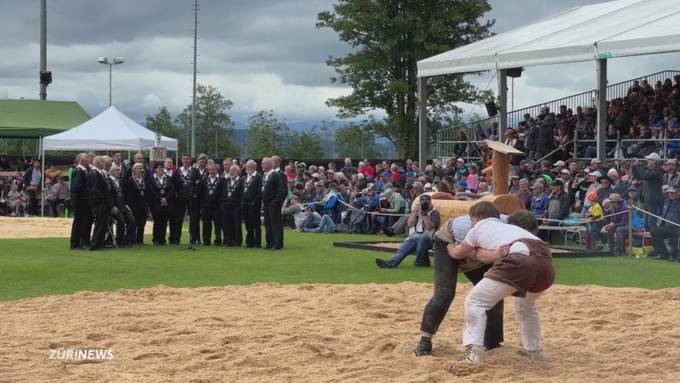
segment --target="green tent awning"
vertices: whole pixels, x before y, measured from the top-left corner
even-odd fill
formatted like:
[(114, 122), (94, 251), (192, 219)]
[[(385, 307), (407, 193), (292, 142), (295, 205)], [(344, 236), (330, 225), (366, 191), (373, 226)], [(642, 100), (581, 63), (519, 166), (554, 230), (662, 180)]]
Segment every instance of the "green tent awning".
[(91, 118), (77, 102), (69, 101), (18, 100), (0, 100), (0, 138), (31, 138), (42, 137), (62, 132), (77, 126)]

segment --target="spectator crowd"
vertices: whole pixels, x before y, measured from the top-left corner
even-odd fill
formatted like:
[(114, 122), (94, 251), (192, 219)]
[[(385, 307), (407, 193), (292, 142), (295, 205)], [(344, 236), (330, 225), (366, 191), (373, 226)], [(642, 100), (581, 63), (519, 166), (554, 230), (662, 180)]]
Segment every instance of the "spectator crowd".
[[(489, 165), (490, 151), (483, 143), (475, 145), (474, 151), (481, 154), (479, 161), (464, 160), (471, 144), (461, 130), (455, 150), (457, 157), (433, 161), (420, 172), (418, 163), (411, 161), (378, 161), (345, 159), (341, 166), (333, 162), (323, 165), (292, 161), (262, 164), (259, 174), (257, 162), (227, 158), (212, 161), (203, 155), (196, 159), (184, 155), (179, 168), (170, 158), (152, 165), (138, 152), (130, 164), (117, 153), (100, 170), (116, 184), (121, 181), (123, 193), (157, 188), (166, 177), (173, 186), (164, 205), (147, 195), (135, 202), (126, 194), (119, 202), (119, 211), (128, 206), (136, 222), (150, 214), (160, 224), (154, 235), (154, 244), (166, 244), (164, 225), (170, 227), (170, 243), (178, 243), (178, 222), (188, 215), (193, 222), (202, 221), (203, 235), (191, 228), (191, 243), (211, 244), (211, 232), (216, 244), (241, 245), (242, 240), (234, 228), (244, 223), (246, 228), (260, 225), (260, 217), (276, 221), (280, 217), (268, 215), (260, 201), (251, 201), (235, 192), (245, 185), (232, 186), (232, 181), (247, 184), (256, 173), (263, 178), (274, 168), (281, 175), (280, 216), (281, 224), (303, 232), (337, 232), (406, 235), (408, 248), (401, 249), (392, 260), (381, 262), (380, 267), (395, 268), (408, 253), (416, 253), (416, 265), (429, 266), (429, 259), (423, 255), (431, 245), (432, 234), (440, 223), (439, 214), (428, 201), (412, 210), (413, 201), (425, 192), (434, 193), (433, 198), (474, 200), (492, 193), (491, 180), (483, 170)], [(638, 140), (608, 143), (608, 158), (618, 158), (604, 163), (595, 158), (594, 144), (587, 141), (595, 138), (595, 109), (578, 107), (575, 113), (563, 105), (557, 114), (544, 107), (539, 116), (526, 116), (523, 122), (505, 131), (503, 142), (526, 154), (512, 157), (510, 189), (543, 226), (560, 226), (587, 223), (587, 233), (582, 245), (592, 249), (607, 247), (612, 254), (623, 254), (629, 225), (636, 231), (650, 232), (654, 248), (653, 258), (678, 260), (677, 237), (680, 220), (680, 180), (674, 143), (664, 145), (658, 138), (680, 138), (680, 124), (677, 119), (680, 102), (680, 75), (653, 86), (645, 81), (632, 84), (626, 97), (608, 102), (608, 138)], [(77, 212), (78, 194), (73, 175), (78, 166), (90, 170), (95, 153), (79, 156), (72, 172), (71, 185), (64, 181), (64, 174), (43, 174), (39, 161), (16, 165), (24, 176), (0, 180), (0, 213), (12, 215), (38, 214), (40, 197), (53, 215), (68, 207)], [(492, 125), (489, 129), (477, 128), (475, 139), (498, 139), (496, 127)], [(140, 243), (141, 234), (131, 235), (123, 230), (116, 242), (122, 244)], [(267, 245), (282, 246), (282, 233), (267, 239)], [(259, 243), (259, 234), (250, 231), (245, 244)], [(584, 143), (575, 153), (570, 143), (575, 136)], [(181, 190), (191, 173), (192, 191)], [(226, 185), (212, 186), (207, 178), (223, 180)], [(44, 191), (39, 188), (43, 176), (48, 177)], [(0, 168), (8, 168), (8, 160), (1, 157)], [(130, 221), (129, 217), (120, 216), (115, 223)], [(79, 240), (71, 246), (81, 247), (86, 244)], [(544, 240), (551, 240), (549, 233), (542, 233)], [(593, 159), (573, 161), (575, 156)], [(180, 201), (180, 208), (167, 206)], [(145, 206), (133, 212), (135, 204)], [(634, 207), (631, 221), (627, 212)], [(199, 197), (194, 191), (200, 189), (204, 193)], [(262, 190), (260, 199), (268, 194)]]

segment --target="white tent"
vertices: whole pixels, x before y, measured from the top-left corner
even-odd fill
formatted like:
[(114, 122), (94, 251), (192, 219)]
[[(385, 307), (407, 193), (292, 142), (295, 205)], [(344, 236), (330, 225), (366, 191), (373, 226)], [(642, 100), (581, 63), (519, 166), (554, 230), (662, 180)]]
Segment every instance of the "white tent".
[[(151, 149), (155, 142), (155, 133), (130, 119), (113, 106), (82, 124), (64, 132), (43, 138), (43, 151), (56, 150), (132, 150)], [(177, 139), (161, 136), (161, 145), (167, 149), (176, 151), (178, 147)]]
[(453, 50), (422, 60), (418, 62), (418, 76), (423, 77), (447, 74), (572, 62), (679, 51), (680, 45), (680, 1), (674, 0), (619, 0), (573, 8), (535, 22)]
[[(42, 169), (45, 169), (45, 152), (52, 150), (125, 150), (129, 151), (134, 150), (151, 149), (155, 146), (156, 134), (152, 131), (140, 125), (129, 118), (112, 105), (105, 111), (85, 122), (64, 132), (42, 138), (41, 148), (42, 156)], [(177, 151), (178, 143), (176, 139), (161, 136), (160, 145), (168, 150)], [(44, 198), (42, 201), (41, 215), (44, 214)], [(41, 183), (44, 191), (44, 176)]]
[[(418, 93), (420, 101), (427, 99), (427, 79), (434, 76), (490, 70), (497, 71), (499, 103), (499, 129), (504, 130), (507, 124), (507, 70), (531, 66), (596, 60), (598, 98), (597, 103), (597, 153), (601, 160), (605, 159), (606, 105), (607, 60), (612, 58), (680, 51), (680, 0), (618, 0), (573, 8), (526, 25), (459, 48), (418, 61)], [(425, 103), (420, 102), (418, 107), (419, 119), (419, 163), (423, 168), (426, 164), (427, 142), (427, 115)]]

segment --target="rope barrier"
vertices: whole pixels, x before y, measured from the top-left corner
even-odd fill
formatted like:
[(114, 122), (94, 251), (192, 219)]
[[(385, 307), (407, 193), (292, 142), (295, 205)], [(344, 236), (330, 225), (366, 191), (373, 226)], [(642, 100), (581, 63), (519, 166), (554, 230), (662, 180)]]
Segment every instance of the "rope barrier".
[(562, 220), (543, 218), (536, 218), (540, 221), (547, 222), (555, 222), (562, 223), (571, 224), (571, 226), (575, 226), (590, 223), (596, 220), (603, 219), (622, 214), (628, 213), (628, 209), (627, 209), (620, 212), (604, 215), (600, 218), (596, 219), (592, 218), (584, 218), (576, 219), (576, 221), (572, 220)]
[[(370, 212), (355, 207), (338, 198), (336, 201), (341, 204), (345, 206), (351, 210), (360, 212), (371, 215), (386, 216), (394, 216), (399, 217), (408, 216), (411, 214), (409, 213), (400, 214), (394, 213)], [(325, 204), (325, 201), (318, 201), (314, 202), (300, 203), (300, 205), (306, 207), (310, 205), (321, 205)]]
[(346, 206), (351, 210), (362, 212), (366, 214), (372, 215), (385, 216), (391, 216), (400, 217), (409, 216), (410, 214), (387, 213), (377, 212), (372, 212), (366, 211), (362, 209), (359, 209), (345, 202), (338, 199), (337, 201)]
[(676, 223), (659, 216), (652, 213), (646, 211), (640, 208), (635, 206), (631, 206), (632, 208), (657, 219), (668, 223), (673, 225), (677, 227), (680, 227), (680, 224)]

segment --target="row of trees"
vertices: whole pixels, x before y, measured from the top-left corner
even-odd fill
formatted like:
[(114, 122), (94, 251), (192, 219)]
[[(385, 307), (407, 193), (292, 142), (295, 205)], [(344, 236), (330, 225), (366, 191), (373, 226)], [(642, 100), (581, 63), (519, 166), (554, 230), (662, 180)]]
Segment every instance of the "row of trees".
[[(323, 122), (308, 131), (295, 131), (290, 129), (285, 122), (276, 117), (274, 111), (262, 111), (249, 118), (245, 148), (240, 147), (234, 143), (235, 134), (234, 123), (229, 113), (233, 103), (221, 94), (215, 86), (197, 85), (196, 148), (198, 153), (207, 153), (218, 158), (224, 156), (242, 156), (259, 158), (276, 153), (287, 158), (308, 159), (326, 158), (332, 153), (341, 157), (372, 157), (376, 156), (375, 143), (375, 135), (370, 129), (370, 122), (360, 123), (351, 123), (340, 125), (334, 122)], [(190, 152), (191, 120), (191, 104), (184, 109), (174, 119), (166, 107), (161, 107), (157, 113), (146, 117), (146, 127), (165, 136), (178, 139), (180, 151)], [(324, 142), (331, 140), (335, 146), (328, 152), (324, 147)]]
[[(352, 88), (351, 94), (327, 100), (327, 105), (338, 108), (340, 119), (365, 120), (336, 127), (331, 124), (323, 124), (308, 132), (293, 132), (270, 111), (263, 111), (249, 118), (249, 129), (245, 153), (234, 147), (232, 138), (234, 125), (228, 113), (233, 103), (221, 95), (216, 88), (202, 85), (198, 86), (197, 151), (229, 155), (243, 154), (257, 156), (276, 152), (290, 158), (316, 158), (324, 156), (320, 136), (329, 137), (331, 130), (337, 147), (333, 154), (355, 157), (372, 157), (374, 148), (373, 143), (377, 136), (391, 141), (401, 158), (415, 158), (418, 150), (417, 61), (489, 37), (493, 20), (483, 22), (482, 18), (491, 8), (487, 0), (436, 0), (420, 1), (388, 0), (338, 0), (332, 10), (318, 13), (316, 27), (334, 29), (340, 40), (354, 47), (353, 51), (344, 57), (332, 57), (326, 62), (337, 72), (331, 82), (344, 84)], [(432, 77), (427, 84), (429, 96), (426, 102), (430, 137), (434, 137), (438, 129), (460, 119), (461, 108), (455, 103), (477, 103), (487, 100), (492, 96), (491, 92), (478, 89), (464, 79), (462, 75)], [(191, 106), (187, 106), (173, 121), (168, 112), (163, 107), (157, 115), (147, 117), (147, 126), (166, 135), (179, 138), (188, 148)], [(386, 117), (378, 118), (370, 117), (377, 112)]]

